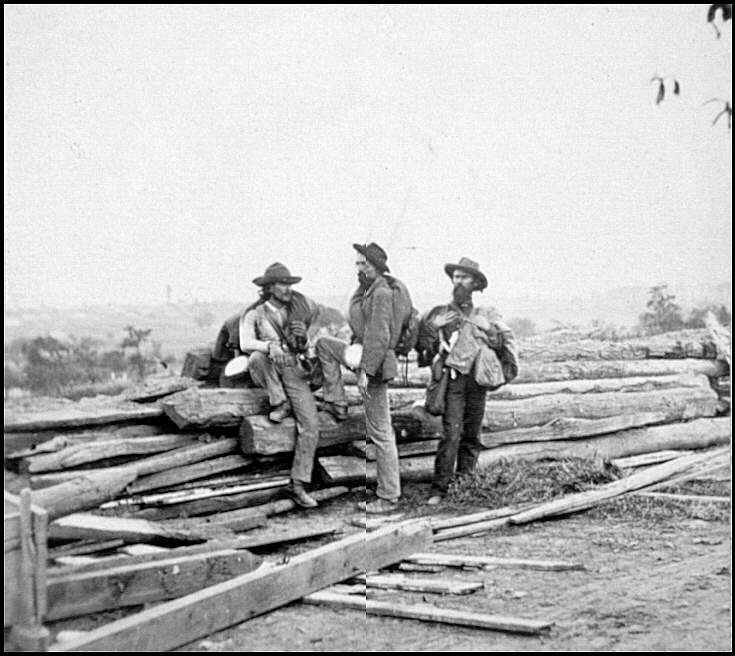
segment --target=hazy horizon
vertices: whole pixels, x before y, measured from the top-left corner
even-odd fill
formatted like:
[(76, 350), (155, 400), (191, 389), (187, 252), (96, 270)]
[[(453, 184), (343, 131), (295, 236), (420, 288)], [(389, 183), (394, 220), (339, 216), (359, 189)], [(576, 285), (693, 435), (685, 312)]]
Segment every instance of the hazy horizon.
[[(179, 299), (248, 299), (255, 291), (251, 281), (277, 260), (305, 279), (300, 288), (316, 297), (346, 297), (354, 286), (354, 242), (376, 241), (388, 250), (391, 270), (408, 283), (417, 299), (439, 295), (447, 283), (442, 264), (467, 256), (477, 260), (491, 283), (485, 298), (586, 297), (615, 289), (668, 283), (673, 290), (705, 288), (731, 279), (731, 134), (723, 120), (712, 126), (719, 105), (701, 105), (712, 97), (731, 99), (731, 20), (718, 40), (706, 19), (706, 6), (596, 5), (505, 6), (309, 5), (8, 5), (4, 6), (5, 307), (77, 307), (113, 304), (153, 305)], [(667, 98), (657, 107), (654, 74), (667, 77)], [(681, 96), (671, 95), (671, 75), (681, 83)]]

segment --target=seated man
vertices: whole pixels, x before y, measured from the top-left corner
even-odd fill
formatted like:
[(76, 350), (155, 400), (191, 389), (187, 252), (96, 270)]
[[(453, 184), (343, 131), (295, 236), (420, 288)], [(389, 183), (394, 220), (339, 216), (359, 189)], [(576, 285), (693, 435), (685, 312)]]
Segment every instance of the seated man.
[(233, 359), (242, 355), (240, 350), (239, 327), (242, 312), (239, 312), (226, 320), (221, 328), (216, 340), (212, 353), (211, 362), (212, 374), (218, 379), (220, 387), (235, 387), (248, 386), (250, 379), (246, 372), (237, 376), (226, 376), (224, 372), (227, 364)]
[(253, 283), (260, 287), (260, 299), (244, 311), (239, 323), (240, 350), (249, 357), (248, 371), (253, 384), (267, 390), (271, 409), (269, 419), (278, 424), (292, 411), (296, 418), (297, 438), (288, 493), (302, 507), (314, 507), (319, 504), (304, 490), (304, 485), (311, 481), (314, 457), (319, 435), (317, 406), (311, 391), (307, 374), (300, 365), (299, 355), (306, 350), (308, 339), (307, 331), (318, 313), (316, 302), (291, 289), (302, 278), (293, 276), (283, 264), (275, 263), (267, 268), (264, 275), (254, 279)]

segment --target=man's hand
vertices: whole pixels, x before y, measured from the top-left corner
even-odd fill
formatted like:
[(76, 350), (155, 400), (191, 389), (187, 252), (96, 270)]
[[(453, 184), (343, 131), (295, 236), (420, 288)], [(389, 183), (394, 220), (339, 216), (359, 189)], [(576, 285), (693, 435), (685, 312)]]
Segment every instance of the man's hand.
[(307, 328), (305, 323), (301, 321), (297, 321), (293, 320), (295, 321), (291, 321), (290, 326), (291, 333), (295, 336), (305, 338), (307, 337)]
[(358, 389), (363, 398), (369, 398), (368, 387), (368, 381), (366, 371), (362, 369), (358, 371), (357, 383)]
[(286, 365), (287, 361), (287, 356), (279, 344), (271, 342), (268, 349), (268, 354), (271, 361), (276, 365), (281, 367)]

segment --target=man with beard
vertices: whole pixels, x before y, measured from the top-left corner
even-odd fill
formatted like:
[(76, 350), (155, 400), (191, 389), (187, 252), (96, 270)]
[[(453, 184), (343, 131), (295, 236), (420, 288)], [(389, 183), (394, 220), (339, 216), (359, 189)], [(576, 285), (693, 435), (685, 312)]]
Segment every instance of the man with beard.
[(316, 403), (311, 391), (306, 373), (298, 362), (298, 355), (306, 349), (308, 338), (307, 332), (319, 310), (315, 302), (292, 289), (292, 285), (299, 282), (302, 278), (293, 276), (282, 263), (274, 263), (267, 268), (264, 275), (253, 280), (254, 284), (261, 287), (259, 300), (246, 309), (241, 318), (239, 327), (240, 351), (249, 356), (248, 371), (254, 384), (267, 390), (271, 409), (269, 419), (278, 424), (292, 411), (296, 418), (297, 436), (290, 482), (286, 492), (302, 507), (314, 507), (319, 504), (305, 490), (304, 485), (311, 481), (314, 458), (319, 436), (318, 413)]
[(393, 291), (385, 275), (389, 272), (386, 253), (378, 244), (372, 243), (368, 245), (352, 244), (357, 253), (356, 264), (359, 287), (350, 299), (348, 322), (353, 332), (353, 345), (349, 346), (340, 340), (330, 337), (322, 337), (315, 343), (324, 378), (323, 393), (329, 410), (339, 421), (347, 417), (347, 404), (340, 368), (343, 365), (357, 372), (357, 384), (364, 400), (367, 436), (376, 446), (377, 482), (377, 500), (359, 506), (368, 513), (386, 513), (396, 508), (401, 492), (397, 448), (391, 423), (387, 383), (397, 375), (397, 362), (394, 350), (399, 337), (397, 320), (394, 314)]
[(518, 372), (517, 351), (513, 334), (494, 308), (474, 307), (471, 294), (484, 290), (488, 283), (478, 264), (471, 259), (463, 257), (458, 264), (445, 264), (445, 271), (453, 283), (453, 298), (449, 304), (435, 307), (423, 317), (420, 324), (417, 348), (420, 366), (432, 365), (432, 370), (448, 376), (443, 417), (443, 435), (437, 452), (433, 482), (428, 505), (438, 505), (447, 491), (456, 466), (458, 474), (468, 473), (474, 470), (482, 447), (479, 438), (484, 413), (488, 380), (477, 371), (480, 360), (487, 353), (498, 365), (498, 379), (492, 389), (515, 378)]

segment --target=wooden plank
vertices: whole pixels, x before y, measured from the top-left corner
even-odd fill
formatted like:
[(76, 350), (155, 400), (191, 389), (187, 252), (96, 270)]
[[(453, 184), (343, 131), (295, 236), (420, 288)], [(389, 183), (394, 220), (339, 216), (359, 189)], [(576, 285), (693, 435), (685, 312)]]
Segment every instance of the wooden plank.
[(103, 540), (80, 540), (73, 543), (49, 549), (48, 554), (49, 558), (54, 559), (58, 557), (92, 554), (103, 551), (107, 551), (121, 547), (125, 544), (124, 540), (119, 539)]
[(365, 460), (354, 456), (323, 456), (318, 458), (318, 463), (324, 474), (325, 480), (331, 484), (358, 483), (360, 482), (365, 483), (367, 473)]
[(439, 594), (463, 595), (472, 593), (484, 588), (484, 583), (480, 581), (474, 581), (428, 578), (412, 577), (400, 574), (371, 574), (367, 576), (355, 577), (359, 581), (365, 583), (368, 588)]
[(366, 535), (361, 532), (322, 547), (293, 557), (286, 563), (259, 569), (155, 607), (91, 631), (81, 639), (51, 646), (51, 651), (160, 651), (173, 649), (288, 603), (361, 572), (373, 570), (401, 560), (405, 556), (431, 544), (431, 530), (427, 523), (410, 522)]
[(48, 608), (46, 619), (54, 620), (157, 601), (177, 598), (253, 570), (260, 564), (260, 558), (244, 550), (223, 550), (181, 557), (164, 559), (142, 564), (123, 565), (112, 568), (76, 573), (68, 573), (50, 577), (48, 581)]
[(302, 600), (306, 603), (316, 605), (327, 605), (331, 607), (360, 610), (368, 614), (407, 619), (493, 630), (527, 634), (538, 634), (550, 628), (553, 623), (549, 621), (528, 620), (510, 617), (439, 608), (428, 604), (401, 605), (365, 599), (354, 595), (345, 595), (326, 592), (317, 592), (309, 595)]
[(70, 481), (42, 489), (32, 491), (33, 503), (46, 509), (50, 520), (78, 511), (96, 507), (101, 503), (119, 495), (129, 483), (136, 479), (137, 473), (133, 467), (121, 467), (110, 473), (85, 474), (80, 471), (80, 476)]
[(509, 525), (510, 516), (508, 516), (460, 526), (436, 532), (434, 538), (436, 542), (463, 537), (482, 535), (488, 531), (503, 527)]
[(209, 388), (207, 389), (190, 389), (168, 396), (160, 401), (161, 406), (166, 415), (182, 430), (193, 430), (239, 426), (243, 418), (253, 415), (265, 414), (270, 410), (266, 391), (262, 389), (243, 389)]
[(729, 462), (729, 446), (675, 459), (668, 462), (650, 467), (643, 471), (635, 473), (623, 479), (583, 492), (570, 495), (541, 504), (536, 507), (511, 516), (508, 521), (513, 524), (523, 524), (543, 518), (567, 514), (592, 507), (608, 499), (664, 481), (689, 470), (699, 464), (712, 464), (716, 462)]
[(190, 388), (194, 388), (202, 386), (204, 381), (198, 381), (188, 377), (178, 376), (168, 376), (157, 378), (152, 377), (147, 379), (142, 383), (125, 391), (122, 396), (125, 400), (140, 403), (153, 401)]
[(689, 455), (694, 452), (688, 450), (664, 450), (651, 453), (615, 459), (611, 460), (611, 464), (620, 468), (632, 468), (650, 465), (668, 461), (685, 455)]
[[(267, 516), (284, 513), (299, 508), (295, 502), (290, 499), (283, 499), (257, 506), (227, 512), (223, 512), (199, 519), (203, 524), (225, 528), (235, 531), (242, 530), (241, 526), (247, 524), (252, 516), (261, 514)], [(350, 491), (347, 487), (339, 486), (311, 492), (311, 496), (320, 503), (338, 497)]]
[(432, 527), (435, 531), (496, 519), (510, 516), (528, 508), (533, 507), (533, 503), (525, 503), (505, 507), (442, 519), (431, 519)]
[(706, 495), (686, 494), (663, 493), (653, 492), (636, 492), (635, 496), (661, 500), (676, 501), (699, 503), (716, 503), (731, 504), (731, 497)]
[(33, 473), (37, 473), (74, 468), (89, 463), (114, 457), (152, 454), (197, 444), (196, 439), (189, 435), (171, 434), (146, 437), (121, 438), (70, 446), (52, 453), (47, 453), (24, 458), (21, 464), (21, 470)]
[(406, 562), (424, 565), (434, 565), (456, 567), (489, 567), (494, 568), (498, 567), (518, 569), (529, 569), (545, 571), (559, 571), (584, 570), (582, 563), (558, 560), (548, 560), (508, 558), (484, 556), (475, 556), (459, 554), (417, 553), (404, 560)]
[(6, 413), (4, 421), (4, 432), (24, 432), (65, 429), (101, 425), (133, 420), (140, 421), (156, 419), (164, 416), (161, 408), (157, 406), (142, 406), (132, 403), (118, 402), (114, 405), (108, 405), (104, 407), (94, 407), (90, 402), (84, 403), (78, 402), (58, 409), (32, 413), (10, 412)]
[(126, 542), (150, 542), (154, 543), (191, 542), (203, 542), (217, 536), (214, 532), (198, 524), (178, 522), (173, 523), (151, 522), (145, 520), (104, 517), (87, 513), (76, 513), (54, 520), (49, 527), (50, 538), (71, 540), (86, 539), (106, 540), (117, 539)]
[(239, 454), (234, 454), (211, 459), (142, 477), (131, 484), (128, 488), (129, 494), (138, 494), (152, 490), (173, 486), (181, 483), (204, 478), (216, 474), (239, 469), (252, 464), (252, 460)]
[[(440, 440), (438, 439), (433, 439), (401, 444), (397, 445), (399, 457), (410, 457), (420, 455), (436, 454)], [(365, 459), (369, 461), (375, 461), (377, 456), (375, 445), (369, 444), (366, 448), (366, 452)]]

